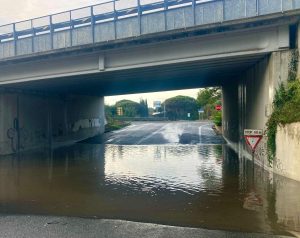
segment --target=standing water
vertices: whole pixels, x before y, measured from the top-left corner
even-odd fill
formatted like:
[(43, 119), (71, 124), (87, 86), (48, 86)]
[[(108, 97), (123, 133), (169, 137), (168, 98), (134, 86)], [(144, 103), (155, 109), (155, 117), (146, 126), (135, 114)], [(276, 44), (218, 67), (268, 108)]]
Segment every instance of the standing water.
[(156, 145), (134, 146), (77, 144), (71, 147), (63, 148), (48, 152), (32, 152), (19, 157), (14, 156), (4, 157), (0, 159), (0, 213), (17, 214), (39, 214), (121, 219), (128, 220), (173, 225), (250, 232), (259, 232), (277, 234), (286, 234), (287, 230), (300, 231), (300, 183), (277, 176), (271, 177), (258, 166), (253, 169), (251, 161), (239, 159), (236, 154), (225, 145)]

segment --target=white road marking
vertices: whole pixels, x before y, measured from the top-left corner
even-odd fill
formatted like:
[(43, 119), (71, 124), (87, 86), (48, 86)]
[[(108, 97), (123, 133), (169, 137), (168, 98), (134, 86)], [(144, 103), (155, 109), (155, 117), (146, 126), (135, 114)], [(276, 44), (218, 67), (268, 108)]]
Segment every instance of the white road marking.
[[(128, 136), (129, 133), (131, 133), (131, 131), (135, 131), (149, 124), (150, 123), (145, 123), (147, 124), (140, 124), (142, 125), (137, 124), (133, 124), (126, 127), (122, 129), (118, 130), (112, 131), (112, 135), (110, 136), (108, 140), (106, 140), (107, 143), (111, 143), (113, 140), (113, 143), (117, 143), (123, 139), (121, 138)], [(127, 134), (124, 134), (125, 133)]]
[(162, 130), (170, 124), (168, 122), (167, 124), (157, 130), (153, 132), (149, 135), (148, 136), (143, 138), (136, 143), (138, 145), (142, 143), (144, 141), (150, 138), (160, 131)]
[(202, 136), (202, 127), (204, 126), (200, 126), (199, 129), (199, 143), (202, 144), (202, 138), (201, 140)]
[(202, 144), (202, 129), (203, 127), (211, 125), (212, 124), (205, 124), (199, 127), (199, 143)]

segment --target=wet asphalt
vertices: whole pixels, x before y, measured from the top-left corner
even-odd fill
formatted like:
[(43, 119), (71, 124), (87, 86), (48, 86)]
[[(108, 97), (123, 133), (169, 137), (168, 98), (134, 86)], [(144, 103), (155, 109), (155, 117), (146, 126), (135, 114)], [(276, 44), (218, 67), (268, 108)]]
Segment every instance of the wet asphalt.
[(214, 125), (210, 122), (206, 121), (202, 122), (181, 121), (177, 122), (134, 122), (129, 126), (123, 129), (109, 134), (105, 142), (109, 144), (126, 145), (145, 145), (168, 144), (224, 144), (225, 142), (222, 136), (216, 134), (212, 127)]
[(59, 238), (111, 238), (244, 238), (260, 238), (283, 237), (285, 236), (276, 236), (260, 234), (234, 232), (211, 230), (195, 228), (175, 227), (154, 224), (133, 222), (116, 220), (96, 219), (90, 219), (63, 217), (28, 216), (2, 216), (0, 219), (0, 237), (3, 238)]

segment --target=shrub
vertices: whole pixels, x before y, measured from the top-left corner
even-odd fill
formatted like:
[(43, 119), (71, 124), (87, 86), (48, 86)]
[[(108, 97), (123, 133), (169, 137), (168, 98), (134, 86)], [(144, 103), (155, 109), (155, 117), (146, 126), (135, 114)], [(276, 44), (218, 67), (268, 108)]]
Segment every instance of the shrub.
[(213, 120), (216, 126), (222, 126), (222, 112), (219, 111), (215, 113), (213, 117)]
[(293, 81), (289, 81), (287, 85), (281, 84), (276, 92), (275, 97), (273, 103), (273, 112), (267, 123), (267, 135), (268, 139), (267, 143), (268, 157), (270, 164), (274, 159), (276, 155), (276, 142), (277, 126), (283, 126), (291, 123), (300, 121), (300, 81), (296, 80), (291, 80)]

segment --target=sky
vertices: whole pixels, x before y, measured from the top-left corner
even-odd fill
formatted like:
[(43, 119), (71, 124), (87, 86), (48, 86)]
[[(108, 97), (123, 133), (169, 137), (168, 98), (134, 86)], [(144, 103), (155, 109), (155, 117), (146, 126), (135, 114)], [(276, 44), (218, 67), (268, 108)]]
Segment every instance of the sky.
[[(0, 0), (0, 25), (2, 25), (10, 23), (29, 19), (47, 15), (73, 9), (91, 5), (100, 3), (105, 1), (101, 0)], [(112, 105), (117, 101), (123, 99), (127, 99), (139, 102), (141, 98), (148, 100), (148, 106), (153, 105), (153, 101), (163, 101), (168, 98), (178, 95), (190, 96), (196, 98), (199, 89), (194, 89), (192, 90), (185, 90), (154, 93), (143, 94), (125, 95), (114, 97), (107, 97), (105, 101), (108, 104)], [(127, 0), (120, 0), (123, 1), (129, 1)], [(151, 0), (147, 0), (148, 2)]]

